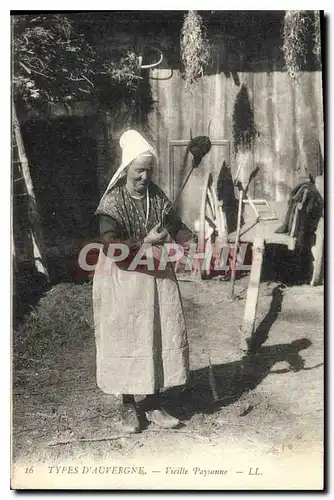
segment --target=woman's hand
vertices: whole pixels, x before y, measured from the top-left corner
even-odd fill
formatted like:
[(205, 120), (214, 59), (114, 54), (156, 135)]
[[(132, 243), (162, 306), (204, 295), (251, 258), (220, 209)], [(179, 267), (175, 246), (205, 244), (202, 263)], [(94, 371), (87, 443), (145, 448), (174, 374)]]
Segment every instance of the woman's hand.
[(159, 223), (155, 226), (154, 226), (144, 239), (144, 243), (149, 243), (153, 245), (157, 245), (162, 244), (165, 242), (169, 235), (168, 232), (165, 228), (161, 228), (161, 224)]

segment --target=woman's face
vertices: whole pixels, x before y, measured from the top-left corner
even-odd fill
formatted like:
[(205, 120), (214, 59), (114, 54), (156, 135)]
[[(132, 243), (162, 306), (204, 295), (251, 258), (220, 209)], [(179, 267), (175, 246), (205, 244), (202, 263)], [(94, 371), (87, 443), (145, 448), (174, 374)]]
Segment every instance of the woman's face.
[(127, 176), (127, 185), (137, 192), (141, 194), (145, 192), (148, 184), (152, 176), (154, 159), (152, 156), (140, 156), (131, 163), (128, 169)]

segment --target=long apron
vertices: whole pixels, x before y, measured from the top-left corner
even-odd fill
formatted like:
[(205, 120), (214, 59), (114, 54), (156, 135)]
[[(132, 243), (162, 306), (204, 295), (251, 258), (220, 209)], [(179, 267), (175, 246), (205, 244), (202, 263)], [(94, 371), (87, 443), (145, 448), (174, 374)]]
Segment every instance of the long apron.
[(115, 263), (107, 271), (104, 266), (108, 260), (101, 250), (93, 282), (93, 297), (96, 349), (97, 384), (102, 391), (111, 394), (152, 394), (157, 390), (186, 384), (189, 368), (189, 356), (187, 336), (180, 293), (174, 270), (170, 267), (158, 275), (148, 274), (141, 272), (121, 270)]

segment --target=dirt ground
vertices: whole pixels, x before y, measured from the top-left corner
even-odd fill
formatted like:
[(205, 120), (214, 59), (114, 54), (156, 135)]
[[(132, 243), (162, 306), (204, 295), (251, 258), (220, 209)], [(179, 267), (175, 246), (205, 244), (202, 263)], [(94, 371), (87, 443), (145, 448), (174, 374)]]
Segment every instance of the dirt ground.
[[(184, 302), (190, 347), (191, 377), (187, 388), (166, 394), (166, 405), (182, 422), (182, 428), (175, 430), (159, 430), (152, 424), (139, 434), (123, 436), (119, 422), (119, 401), (115, 398), (106, 399), (95, 383), (95, 348), (92, 324), (91, 284), (62, 283), (50, 289), (14, 333), (13, 372), (13, 463), (16, 470), (31, 464), (56, 465), (74, 459), (79, 461), (132, 460), (148, 457), (153, 465), (163, 456), (176, 457), (179, 465), (186, 463), (190, 456), (209, 457), (216, 463), (221, 463), (223, 457), (233, 457), (235, 466), (247, 458), (262, 457), (264, 463), (283, 457), (314, 457), (316, 467), (321, 468), (323, 436), (323, 362), (324, 358), (323, 315), (323, 287), (297, 286), (280, 289), (277, 283), (261, 283), (256, 335), (253, 340), (256, 354), (247, 355), (240, 349), (244, 345), (240, 331), (245, 303), (248, 276), (236, 282), (236, 300), (228, 302), (229, 283), (218, 279), (199, 281), (182, 274), (178, 279)], [(308, 485), (306, 468), (300, 475)]]

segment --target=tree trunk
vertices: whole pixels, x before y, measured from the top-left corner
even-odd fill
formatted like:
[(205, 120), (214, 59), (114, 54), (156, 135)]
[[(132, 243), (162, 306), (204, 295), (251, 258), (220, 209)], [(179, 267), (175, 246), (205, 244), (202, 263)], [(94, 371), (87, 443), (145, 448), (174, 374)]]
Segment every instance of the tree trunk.
[(17, 147), (18, 155), (26, 188), (28, 199), (28, 218), (30, 225), (30, 230), (33, 248), (34, 265), (37, 271), (45, 276), (45, 277), (49, 282), (49, 275), (47, 270), (43, 239), (42, 227), (39, 214), (34, 191), (33, 183), (31, 178), (27, 156), (26, 155), (19, 122), (16, 111), (14, 102), (12, 102), (12, 111), (14, 135)]

